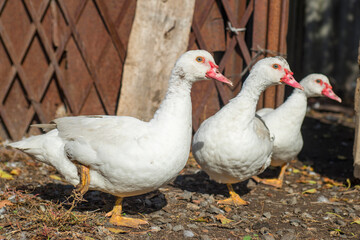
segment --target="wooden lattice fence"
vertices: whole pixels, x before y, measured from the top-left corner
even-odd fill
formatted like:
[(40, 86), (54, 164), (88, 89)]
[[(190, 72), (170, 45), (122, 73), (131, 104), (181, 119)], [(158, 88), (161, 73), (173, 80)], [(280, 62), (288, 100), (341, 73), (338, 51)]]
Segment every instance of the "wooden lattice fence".
[[(18, 139), (27, 134), (36, 134), (38, 130), (29, 127), (32, 123), (48, 122), (63, 111), (71, 115), (94, 114), (115, 114), (120, 93), (122, 72), (129, 35), (135, 11), (136, 1), (122, 0), (0, 0), (0, 138)], [(288, 7), (288, 0), (197, 0), (194, 15), (188, 49), (205, 49), (213, 53), (221, 69), (236, 83), (234, 89), (211, 81), (195, 84), (192, 92), (193, 102), (193, 121), (195, 130), (203, 120), (216, 112), (222, 105), (227, 103), (241, 88), (241, 73), (257, 54), (249, 49), (265, 49), (286, 54), (286, 42)], [(273, 107), (279, 105), (283, 98), (283, 87), (274, 87), (267, 90), (259, 102), (259, 106)], [(246, 31), (236, 33), (226, 30), (230, 23), (233, 28), (246, 28)]]

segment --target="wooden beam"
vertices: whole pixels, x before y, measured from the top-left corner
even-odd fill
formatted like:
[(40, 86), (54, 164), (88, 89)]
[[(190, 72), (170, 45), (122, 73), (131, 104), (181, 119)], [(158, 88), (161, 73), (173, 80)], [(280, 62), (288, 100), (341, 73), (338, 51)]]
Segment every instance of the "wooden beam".
[[(353, 151), (354, 163), (354, 177), (359, 178), (360, 178), (360, 77), (358, 77), (357, 80), (356, 88), (355, 93), (355, 102), (354, 102), (356, 122), (355, 129), (355, 138)], [(360, 68), (360, 42), (359, 40), (358, 58), (359, 70)]]
[(135, 17), (129, 40), (127, 55), (125, 60), (121, 91), (117, 113), (117, 115), (124, 115), (136, 117), (145, 120), (151, 119), (165, 95), (168, 85), (168, 81), (170, 74), (175, 62), (180, 55), (186, 51), (188, 44), (192, 20), (195, 4), (195, 0), (186, 0), (182, 1), (174, 0), (165, 1), (157, 0), (138, 0), (136, 8)]

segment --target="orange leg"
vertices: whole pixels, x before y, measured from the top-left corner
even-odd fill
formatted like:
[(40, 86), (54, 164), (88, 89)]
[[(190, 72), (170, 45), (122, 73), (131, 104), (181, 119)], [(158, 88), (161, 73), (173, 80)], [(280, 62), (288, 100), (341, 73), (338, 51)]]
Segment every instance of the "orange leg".
[(112, 211), (108, 212), (105, 216), (110, 217), (111, 215), (111, 217), (109, 221), (110, 223), (115, 225), (128, 227), (135, 228), (139, 228), (139, 226), (144, 224), (148, 224), (148, 222), (144, 220), (133, 218), (129, 218), (121, 216), (122, 212), (122, 203), (123, 199), (122, 197), (118, 197), (115, 203), (115, 205)]
[(89, 167), (80, 164), (76, 164), (78, 168), (79, 174), (80, 172), (80, 182), (76, 187), (76, 191), (83, 195), (88, 191), (90, 182), (90, 171)]
[(217, 202), (218, 204), (231, 205), (236, 205), (234, 206), (243, 205), (247, 205), (250, 203), (242, 199), (241, 198), (234, 190), (231, 184), (227, 184), (227, 186), (229, 191), (230, 197), (226, 199), (222, 200), (220, 200)]
[(286, 170), (289, 164), (287, 163), (282, 166), (281, 169), (280, 173), (277, 179), (262, 179), (256, 176), (252, 177), (255, 181), (259, 183), (259, 182), (265, 184), (265, 185), (269, 185), (273, 186), (277, 188), (282, 188), (284, 177)]

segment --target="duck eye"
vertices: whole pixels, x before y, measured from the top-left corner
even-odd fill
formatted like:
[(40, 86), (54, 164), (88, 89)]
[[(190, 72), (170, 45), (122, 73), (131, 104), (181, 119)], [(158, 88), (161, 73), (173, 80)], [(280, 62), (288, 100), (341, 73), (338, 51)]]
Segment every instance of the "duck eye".
[(318, 79), (314, 80), (317, 81), (315, 82), (319, 84), (323, 81), (319, 79)]
[(205, 59), (203, 57), (199, 56), (197, 57), (196, 58), (197, 63), (198, 62), (203, 62), (201, 63), (205, 62)]
[(274, 64), (271, 66), (275, 69), (278, 69), (279, 67), (279, 65), (278, 64)]

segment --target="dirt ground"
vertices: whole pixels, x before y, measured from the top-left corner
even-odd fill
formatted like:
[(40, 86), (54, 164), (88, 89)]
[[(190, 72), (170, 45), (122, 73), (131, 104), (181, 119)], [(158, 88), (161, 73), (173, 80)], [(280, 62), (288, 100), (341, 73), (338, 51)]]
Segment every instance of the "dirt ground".
[[(69, 203), (73, 187), (62, 181), (61, 177), (53, 168), (34, 161), (29, 157), (18, 152), (0, 146), (0, 227), (0, 239), (158, 239), (182, 239), (186, 238), (201, 239), (264, 239), (268, 240), (277, 239), (287, 240), (302, 239), (360, 239), (360, 181), (352, 179), (353, 166), (352, 149), (354, 136), (353, 119), (341, 113), (316, 112), (311, 111), (303, 124), (304, 148), (297, 161), (293, 162), (286, 173), (284, 187), (280, 189), (258, 184), (251, 180), (234, 185), (235, 190), (246, 200), (250, 202), (250, 206), (230, 207), (219, 206), (216, 201), (228, 196), (226, 186), (209, 180), (206, 174), (201, 171), (191, 156), (185, 169), (174, 181), (155, 192), (125, 199), (124, 204), (125, 215), (137, 218), (145, 218), (150, 224), (139, 229), (119, 228), (108, 223), (105, 213), (111, 210), (115, 200), (114, 196), (96, 191), (90, 191), (85, 196), (85, 200), (73, 208)], [(269, 168), (260, 177), (276, 176), (279, 170)]]

